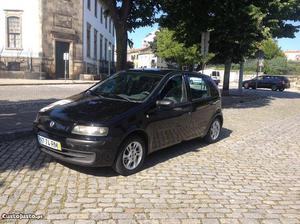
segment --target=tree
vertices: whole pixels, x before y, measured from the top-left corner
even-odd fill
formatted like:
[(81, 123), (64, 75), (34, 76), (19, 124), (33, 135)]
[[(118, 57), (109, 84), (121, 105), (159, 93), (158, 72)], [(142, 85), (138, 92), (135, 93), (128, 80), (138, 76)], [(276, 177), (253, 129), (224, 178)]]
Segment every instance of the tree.
[(259, 47), (258, 43), (273, 36), (292, 36), (299, 28), (286, 23), (285, 20), (290, 19), (295, 20), (300, 19), (299, 8), (299, 0), (282, 0), (264, 1), (258, 0), (254, 1), (226, 0), (222, 1), (212, 0), (164, 0), (162, 3), (162, 8), (166, 13), (161, 21), (161, 25), (174, 30), (176, 39), (182, 41), (188, 45), (196, 44), (201, 42), (201, 36), (202, 32), (211, 31), (210, 46), (210, 51), (215, 54), (214, 61), (225, 64), (225, 70), (223, 88), (223, 94), (229, 94), (229, 83), (231, 64), (243, 62), (245, 57), (252, 55), (256, 52)]
[(267, 39), (262, 42), (261, 45), (260, 49), (264, 52), (264, 57), (266, 60), (270, 60), (276, 57), (285, 57), (284, 53), (283, 52), (279, 46), (278, 46), (277, 42), (272, 39)]
[(107, 8), (104, 15), (110, 15), (114, 22), (116, 31), (117, 63), (117, 70), (122, 70), (126, 68), (127, 57), (128, 35), (128, 30), (129, 32), (139, 27), (147, 26), (152, 24), (156, 21), (155, 14), (159, 11), (159, 6), (156, 0), (102, 0)]
[(180, 43), (174, 39), (174, 31), (172, 31), (168, 29), (161, 29), (160, 31), (156, 33), (156, 37), (154, 41), (150, 45), (156, 55), (170, 63), (177, 63), (177, 64), (181, 69), (184, 65), (185, 66), (192, 68), (194, 64), (199, 63), (201, 60), (201, 56), (199, 50), (199, 46), (195, 45), (189, 47), (185, 47), (184, 43)]

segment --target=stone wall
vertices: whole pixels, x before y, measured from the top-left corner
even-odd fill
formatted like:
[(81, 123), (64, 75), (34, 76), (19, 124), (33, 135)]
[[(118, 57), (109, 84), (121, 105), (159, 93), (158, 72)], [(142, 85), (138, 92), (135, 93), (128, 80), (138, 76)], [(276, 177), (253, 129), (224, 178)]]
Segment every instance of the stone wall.
[(83, 0), (42, 0), (42, 25), (43, 60), (43, 70), (51, 76), (49, 77), (56, 78), (55, 51), (55, 45), (56, 41), (66, 42), (70, 44), (70, 48), (69, 55), (70, 53), (69, 68), (69, 77), (72, 79), (77, 79), (79, 75), (83, 70), (83, 29)]

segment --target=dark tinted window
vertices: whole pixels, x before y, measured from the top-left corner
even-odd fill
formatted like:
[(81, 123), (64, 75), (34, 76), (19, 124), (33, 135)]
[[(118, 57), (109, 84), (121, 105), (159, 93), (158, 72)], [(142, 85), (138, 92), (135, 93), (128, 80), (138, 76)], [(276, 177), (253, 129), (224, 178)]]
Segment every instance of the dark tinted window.
[(138, 72), (121, 72), (102, 82), (91, 89), (95, 93), (104, 97), (118, 98), (122, 98), (135, 101), (143, 101), (151, 94), (162, 78), (163, 76), (157, 74)]
[(188, 78), (188, 79), (190, 90), (192, 100), (196, 100), (199, 99), (209, 97), (211, 96), (210, 89), (210, 88), (207, 82), (202, 77), (198, 76), (189, 75)]
[(179, 75), (170, 79), (166, 84), (162, 90), (160, 96), (161, 99), (165, 100), (165, 99), (173, 101), (175, 104), (187, 102), (187, 97), (185, 84), (181, 75)]
[(208, 80), (210, 88), (210, 92), (212, 97), (216, 97), (220, 96), (219, 88), (218, 87), (213, 80), (209, 79), (211, 80)]

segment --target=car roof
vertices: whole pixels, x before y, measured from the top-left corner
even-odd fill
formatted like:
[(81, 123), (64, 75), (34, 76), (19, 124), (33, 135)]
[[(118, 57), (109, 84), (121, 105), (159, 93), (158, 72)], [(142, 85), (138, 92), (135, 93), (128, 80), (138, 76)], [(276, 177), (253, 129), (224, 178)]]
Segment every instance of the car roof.
[(174, 72), (180, 72), (179, 70), (165, 69), (128, 69), (130, 70), (126, 70), (132, 72), (147, 73), (151, 73), (155, 74), (162, 75), (164, 76)]

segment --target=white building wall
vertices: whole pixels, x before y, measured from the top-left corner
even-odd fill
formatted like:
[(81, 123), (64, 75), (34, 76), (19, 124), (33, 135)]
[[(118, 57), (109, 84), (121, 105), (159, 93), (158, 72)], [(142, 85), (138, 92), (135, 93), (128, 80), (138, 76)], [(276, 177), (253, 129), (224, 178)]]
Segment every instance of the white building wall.
[(300, 51), (288, 51), (284, 52), (286, 56), (288, 61), (300, 61)]
[[(104, 60), (105, 41), (105, 37), (108, 40), (107, 49), (108, 52), (109, 41), (114, 47), (115, 50), (116, 48), (115, 39), (116, 33), (114, 29), (114, 24), (112, 20), (111, 25), (111, 32), (109, 32), (109, 16), (107, 19), (107, 28), (105, 28), (105, 20), (104, 13), (105, 9), (103, 5), (100, 4), (98, 0), (90, 0), (91, 4), (91, 7), (89, 11), (88, 6), (88, 0), (83, 0), (84, 2), (84, 6), (83, 39), (83, 49), (84, 61), (91, 64), (96, 64), (96, 60), (101, 60), (100, 59), (100, 34), (104, 35), (103, 36), (103, 53), (102, 60)], [(91, 46), (90, 57), (87, 57), (87, 24), (88, 22), (91, 26)], [(98, 32), (97, 40), (97, 51), (98, 51), (97, 55), (97, 59), (95, 58), (94, 57), (94, 30), (95, 28)], [(103, 23), (101, 23), (101, 5), (103, 8)], [(95, 17), (95, 1), (97, 1), (97, 13), (97, 17)], [(107, 60), (109, 54), (107, 53)], [(111, 57), (114, 53), (112, 52)]]
[[(42, 51), (42, 37), (41, 30), (42, 32), (41, 13), (41, 0), (2, 0), (0, 6), (0, 56), (17, 57), (15, 56), (24, 57), (39, 57)], [(21, 34), (22, 42), (22, 49), (16, 50), (7, 49), (7, 40), (6, 17), (6, 13), (12, 10), (21, 10), (18, 12), (21, 16), (22, 30)]]

